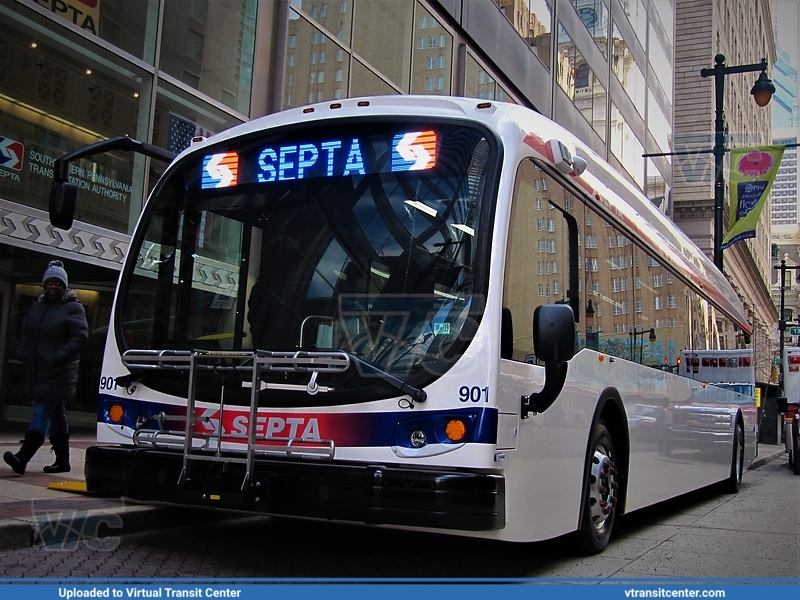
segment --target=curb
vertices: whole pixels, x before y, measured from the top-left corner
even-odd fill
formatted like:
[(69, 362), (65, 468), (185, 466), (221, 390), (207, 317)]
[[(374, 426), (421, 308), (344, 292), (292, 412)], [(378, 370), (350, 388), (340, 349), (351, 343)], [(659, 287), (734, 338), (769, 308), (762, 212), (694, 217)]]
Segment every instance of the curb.
[(781, 457), (786, 453), (785, 449), (781, 449), (756, 457), (753, 462), (748, 468), (748, 470), (753, 470), (758, 468), (771, 461)]

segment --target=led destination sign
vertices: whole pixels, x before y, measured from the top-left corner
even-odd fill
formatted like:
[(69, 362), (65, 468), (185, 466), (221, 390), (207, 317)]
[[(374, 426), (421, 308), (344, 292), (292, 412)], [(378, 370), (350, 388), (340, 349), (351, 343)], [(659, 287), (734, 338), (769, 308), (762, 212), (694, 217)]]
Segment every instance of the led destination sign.
[(204, 156), (201, 189), (224, 188), (246, 183), (267, 183), (279, 181), (308, 179), (314, 177), (333, 177), (386, 172), (396, 172), (431, 169), (435, 166), (437, 153), (437, 132), (429, 131), (396, 134), (392, 140), (390, 161), (383, 161), (377, 164), (370, 158), (372, 142), (362, 138), (330, 139), (325, 141), (269, 146), (243, 156), (230, 152)]

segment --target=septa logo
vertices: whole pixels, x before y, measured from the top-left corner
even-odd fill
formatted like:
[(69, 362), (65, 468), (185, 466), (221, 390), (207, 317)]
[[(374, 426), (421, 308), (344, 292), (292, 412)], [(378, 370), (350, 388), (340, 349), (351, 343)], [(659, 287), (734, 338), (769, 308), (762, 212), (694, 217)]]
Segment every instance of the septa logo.
[(435, 131), (423, 131), (396, 135), (393, 141), (392, 164), (392, 172), (430, 169), (436, 165), (437, 136)]
[(21, 171), (23, 166), (24, 148), (23, 144), (10, 138), (0, 137), (0, 167), (11, 169), (17, 171)]
[(215, 154), (204, 157), (201, 189), (220, 188), (231, 187), (238, 184), (239, 156), (234, 152)]

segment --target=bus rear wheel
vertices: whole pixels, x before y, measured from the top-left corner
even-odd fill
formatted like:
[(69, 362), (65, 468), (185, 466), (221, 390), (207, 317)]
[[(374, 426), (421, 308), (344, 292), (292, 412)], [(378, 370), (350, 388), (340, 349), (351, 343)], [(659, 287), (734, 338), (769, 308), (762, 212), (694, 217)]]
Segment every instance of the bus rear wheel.
[(734, 494), (738, 492), (741, 485), (744, 467), (744, 440), (743, 429), (740, 423), (737, 423), (735, 428), (734, 435), (733, 451), (731, 469), (729, 477), (725, 482), (725, 490), (729, 493)]
[(591, 454), (589, 468), (584, 486), (584, 500), (579, 533), (582, 549), (588, 554), (596, 554), (602, 551), (609, 542), (616, 516), (618, 486), (616, 468), (616, 454), (613, 440), (605, 422), (601, 421), (594, 428), (590, 450)]

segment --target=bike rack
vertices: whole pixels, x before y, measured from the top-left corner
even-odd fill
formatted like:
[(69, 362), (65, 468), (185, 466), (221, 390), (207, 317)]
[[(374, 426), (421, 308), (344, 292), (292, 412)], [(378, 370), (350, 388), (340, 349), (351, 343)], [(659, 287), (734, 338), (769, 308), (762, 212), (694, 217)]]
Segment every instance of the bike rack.
[[(132, 436), (136, 447), (158, 449), (180, 449), (183, 454), (183, 463), (177, 485), (188, 483), (191, 461), (207, 461), (221, 463), (239, 463), (245, 465), (245, 473), (241, 488), (243, 492), (249, 483), (257, 456), (305, 457), (330, 460), (334, 457), (335, 447), (333, 440), (317, 440), (272, 436), (256, 433), (259, 392), (265, 389), (304, 391), (310, 395), (331, 391), (335, 388), (319, 385), (316, 380), (319, 373), (344, 372), (351, 366), (351, 359), (347, 353), (335, 351), (324, 352), (314, 351), (281, 352), (261, 351), (253, 352), (146, 350), (127, 350), (122, 357), (123, 364), (133, 371), (175, 370), (188, 373), (188, 385), (186, 417), (170, 416), (170, 420), (183, 420), (186, 424), (184, 430), (168, 430), (162, 428), (163, 418), (158, 419), (159, 430), (137, 429)], [(225, 409), (225, 376), (234, 373), (249, 374), (251, 388), (247, 434), (226, 433), (223, 428)], [(197, 431), (198, 411), (196, 395), (198, 374), (203, 371), (213, 371), (223, 376), (218, 403), (203, 402), (203, 409), (217, 409), (218, 422), (213, 433)], [(261, 374), (271, 372), (309, 373), (309, 382), (305, 385), (262, 381)]]

